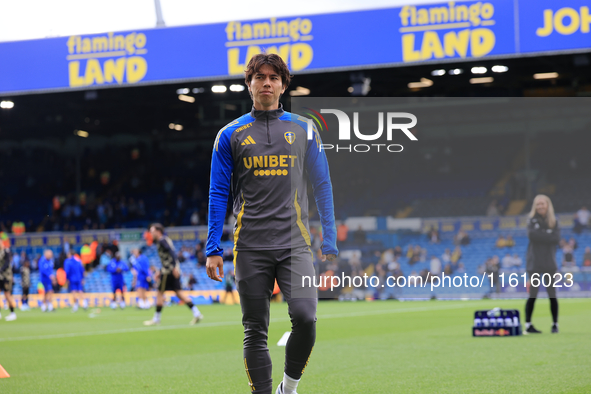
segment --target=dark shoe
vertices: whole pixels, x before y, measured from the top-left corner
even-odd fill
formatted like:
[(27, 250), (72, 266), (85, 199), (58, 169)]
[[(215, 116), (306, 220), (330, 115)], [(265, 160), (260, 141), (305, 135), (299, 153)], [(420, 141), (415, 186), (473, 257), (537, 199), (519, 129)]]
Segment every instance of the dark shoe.
[(559, 330), (557, 325), (553, 325), (551, 331), (553, 333), (559, 333)]
[(542, 332), (538, 330), (532, 325), (525, 331), (528, 334), (541, 334)]

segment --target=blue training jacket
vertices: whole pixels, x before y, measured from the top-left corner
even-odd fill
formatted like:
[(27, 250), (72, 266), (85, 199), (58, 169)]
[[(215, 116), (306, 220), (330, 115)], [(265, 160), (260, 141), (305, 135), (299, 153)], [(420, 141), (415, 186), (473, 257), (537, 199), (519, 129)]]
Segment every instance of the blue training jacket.
[(235, 251), (292, 249), (302, 246), (311, 246), (308, 222), (308, 205), (307, 180), (311, 183), (322, 226), (324, 240), (321, 251), (325, 254), (338, 254), (332, 189), (328, 164), (325, 153), (321, 148), (321, 139), (315, 129), (311, 140), (307, 138), (307, 119), (298, 115), (285, 112), (282, 106), (277, 110), (259, 111), (255, 109), (230, 123), (219, 131), (214, 143), (211, 167), (208, 232), (206, 256), (223, 255), (220, 243), (230, 189), (233, 195), (233, 211), (236, 221), (233, 240)]
[(52, 259), (47, 259), (43, 256), (39, 259), (38, 263), (40, 275), (42, 280), (50, 281), (50, 277), (54, 275), (54, 260)]
[[(122, 261), (120, 261), (115, 258), (113, 258), (107, 267), (107, 271), (111, 273), (111, 277), (112, 283), (122, 283), (123, 281), (123, 272), (128, 271), (129, 271), (129, 268), (127, 264)], [(121, 268), (121, 272), (117, 272), (117, 268)]]
[(137, 279), (138, 281), (142, 281), (146, 280), (146, 278), (151, 276), (150, 270), (149, 269), (150, 267), (149, 260), (146, 256), (142, 255), (139, 255), (136, 259), (133, 267), (137, 273)]
[(85, 273), (84, 267), (81, 261), (72, 256), (64, 261), (64, 270), (66, 274), (67, 279), (72, 283), (80, 283), (84, 278), (84, 271)]

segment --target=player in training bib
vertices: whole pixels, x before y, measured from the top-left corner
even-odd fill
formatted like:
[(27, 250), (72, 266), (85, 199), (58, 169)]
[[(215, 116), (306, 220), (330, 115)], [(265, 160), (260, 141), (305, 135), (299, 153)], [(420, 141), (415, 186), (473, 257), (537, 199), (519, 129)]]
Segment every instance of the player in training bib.
[(12, 297), (13, 283), (13, 276), (11, 262), (11, 257), (10, 250), (3, 245), (3, 242), (0, 242), (0, 291), (3, 292), (11, 313), (4, 319), (7, 321), (14, 321), (17, 317), (14, 311), (15, 303)]
[(31, 310), (28, 303), (28, 299), (31, 282), (30, 277), (31, 279), (30, 262), (28, 259), (25, 259), (21, 268), (21, 281), (22, 291), (21, 304), (22, 302), (21, 309), (22, 311)]
[(183, 301), (191, 310), (193, 314), (193, 318), (190, 323), (192, 325), (198, 323), (203, 317), (199, 310), (185, 294), (181, 291), (180, 276), (181, 275), (180, 264), (175, 252), (172, 240), (164, 234), (164, 228), (160, 223), (156, 223), (150, 226), (150, 232), (153, 240), (157, 247), (162, 266), (159, 277), (157, 290), (156, 311), (152, 320), (145, 321), (144, 325), (150, 326), (159, 324), (164, 301), (164, 295), (165, 291), (174, 291), (179, 299)]
[(220, 244), (230, 187), (233, 195), (233, 209), (236, 222), (234, 233), (234, 259), (236, 283), (242, 309), (244, 332), (244, 364), (252, 393), (272, 394), (272, 366), (267, 343), (270, 301), (276, 279), (287, 302), (293, 330), (286, 345), (284, 376), (275, 393), (294, 394), (308, 361), (315, 342), (317, 297), (315, 289), (302, 288), (302, 276), (315, 276), (308, 225), (307, 181), (311, 182), (323, 230), (322, 260), (335, 260), (337, 253), (332, 188), (327, 160), (317, 132), (308, 140), (306, 119), (284, 111), (279, 99), (289, 84), (291, 77), (287, 66), (279, 56), (274, 54), (257, 54), (249, 62), (244, 76), (253, 102), (252, 110), (220, 130), (214, 143), (212, 159), (209, 201), (209, 229), (206, 249), (208, 277), (219, 282), (223, 277), (223, 251)]

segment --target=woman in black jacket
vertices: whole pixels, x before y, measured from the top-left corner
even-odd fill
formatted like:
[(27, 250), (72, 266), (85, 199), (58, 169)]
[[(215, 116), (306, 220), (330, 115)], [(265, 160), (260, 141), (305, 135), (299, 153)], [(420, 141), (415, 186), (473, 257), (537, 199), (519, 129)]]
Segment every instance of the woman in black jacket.
[[(550, 274), (551, 279), (550, 284), (546, 289), (548, 293), (553, 321), (552, 333), (558, 333), (558, 303), (556, 297), (556, 290), (554, 286), (554, 275), (557, 271), (556, 257), (556, 248), (560, 240), (560, 234), (553, 207), (551, 200), (546, 195), (539, 195), (535, 197), (531, 211), (529, 215), (528, 232), (529, 243), (527, 253), (527, 262), (526, 269), (530, 278), (529, 297), (527, 301), (525, 310), (526, 318), (526, 333), (541, 333), (531, 323), (531, 318), (539, 288), (531, 284), (532, 275), (537, 274), (541, 284), (544, 274)], [(548, 283), (547, 275), (544, 282)]]

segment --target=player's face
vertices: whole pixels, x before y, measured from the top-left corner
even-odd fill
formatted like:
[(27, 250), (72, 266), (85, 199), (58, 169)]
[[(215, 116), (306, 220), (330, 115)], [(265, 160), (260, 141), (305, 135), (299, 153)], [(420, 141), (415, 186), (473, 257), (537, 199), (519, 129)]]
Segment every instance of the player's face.
[(269, 65), (265, 64), (254, 74), (250, 82), (249, 87), (253, 100), (255, 109), (260, 110), (270, 110), (277, 109), (280, 96), (284, 93), (285, 89), (282, 84), (281, 76), (277, 73), (275, 69)]
[(151, 227), (150, 230), (150, 232), (153, 238), (154, 239), (158, 241), (160, 240), (160, 233), (155, 227)]
[(542, 216), (546, 216), (548, 209), (548, 204), (546, 200), (544, 199), (538, 199), (535, 204), (536, 210), (537, 213)]

